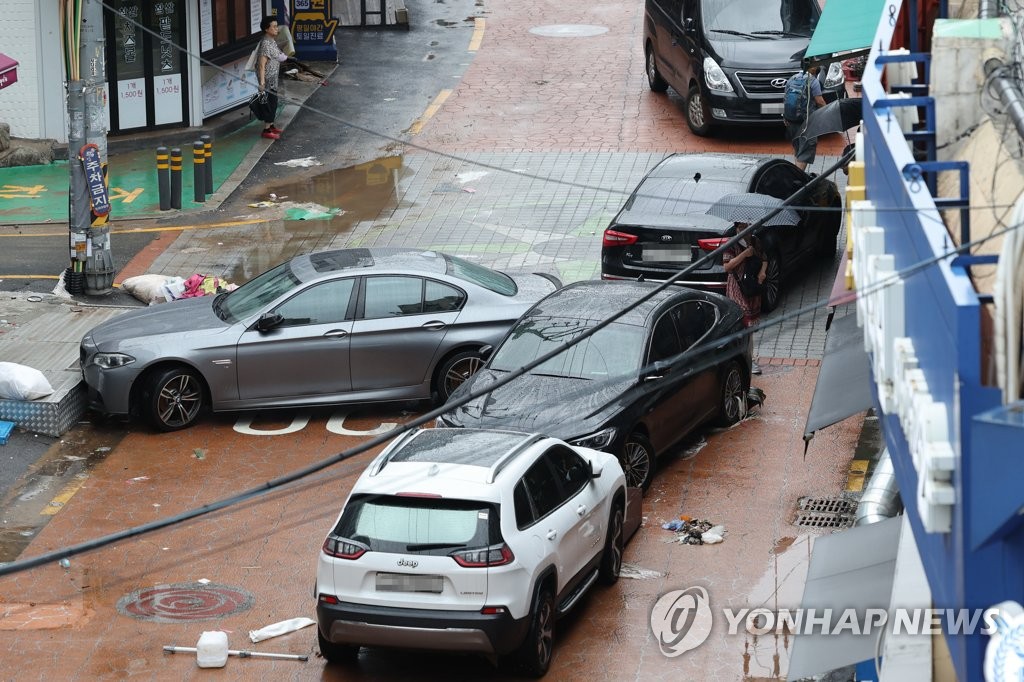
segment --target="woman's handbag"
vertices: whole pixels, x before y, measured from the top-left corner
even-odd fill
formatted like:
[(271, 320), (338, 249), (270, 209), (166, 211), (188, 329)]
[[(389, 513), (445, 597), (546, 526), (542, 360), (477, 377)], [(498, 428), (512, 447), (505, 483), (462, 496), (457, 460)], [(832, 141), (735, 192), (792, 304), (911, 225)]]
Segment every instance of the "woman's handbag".
[(265, 121), (273, 121), (273, 114), (277, 112), (270, 111), (271, 106), (268, 100), (268, 95), (266, 91), (260, 91), (253, 94), (249, 101), (248, 105), (253, 114), (257, 119)]
[(739, 287), (744, 296), (753, 297), (761, 294), (762, 289), (762, 285), (759, 279), (760, 272), (762, 265), (762, 259), (754, 254), (746, 258), (742, 264), (738, 279)]

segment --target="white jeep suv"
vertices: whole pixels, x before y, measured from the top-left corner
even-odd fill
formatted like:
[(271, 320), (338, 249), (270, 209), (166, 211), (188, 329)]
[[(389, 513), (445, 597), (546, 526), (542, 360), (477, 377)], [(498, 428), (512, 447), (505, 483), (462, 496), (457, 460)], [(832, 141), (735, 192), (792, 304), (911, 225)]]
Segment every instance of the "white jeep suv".
[(319, 648), (329, 663), (354, 659), (360, 645), (473, 652), (515, 660), (526, 673), (539, 677), (547, 672), (552, 657), (554, 620), (571, 609), (595, 582), (614, 583), (620, 572), (624, 539), (625, 477), (615, 456), (537, 434), (471, 429), (422, 429), (407, 433), (392, 442), (359, 477), (319, 555), (316, 590)]

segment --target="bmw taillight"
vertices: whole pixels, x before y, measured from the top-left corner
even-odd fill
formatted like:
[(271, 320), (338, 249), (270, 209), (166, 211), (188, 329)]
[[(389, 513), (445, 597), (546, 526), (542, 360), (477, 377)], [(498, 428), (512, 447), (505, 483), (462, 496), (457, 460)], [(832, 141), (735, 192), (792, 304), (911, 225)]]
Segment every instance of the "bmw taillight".
[(707, 238), (705, 239), (699, 239), (697, 243), (700, 249), (704, 251), (711, 252), (719, 248), (728, 242), (730, 238)]
[(638, 241), (638, 236), (610, 229), (606, 229), (603, 234), (602, 246), (607, 247), (622, 246), (634, 244)]
[(357, 559), (368, 551), (367, 547), (359, 543), (334, 535), (329, 535), (322, 546), (322, 551), (327, 555), (338, 558), (352, 560)]
[(510, 564), (515, 558), (510, 548), (505, 543), (488, 547), (455, 552), (450, 555), (460, 566), (472, 568), (479, 567), (499, 566)]

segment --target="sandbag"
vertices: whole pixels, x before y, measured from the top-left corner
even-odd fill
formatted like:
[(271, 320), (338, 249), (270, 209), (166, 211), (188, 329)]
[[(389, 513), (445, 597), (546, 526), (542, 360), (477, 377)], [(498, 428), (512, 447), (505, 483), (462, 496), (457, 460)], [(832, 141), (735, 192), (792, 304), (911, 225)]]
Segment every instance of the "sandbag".
[(146, 274), (125, 279), (121, 284), (121, 289), (127, 292), (139, 300), (149, 305), (166, 302), (167, 300), (163, 286), (178, 278), (155, 274)]
[(41, 371), (31, 367), (9, 362), (0, 362), (0, 398), (11, 400), (35, 400), (54, 393), (52, 387)]

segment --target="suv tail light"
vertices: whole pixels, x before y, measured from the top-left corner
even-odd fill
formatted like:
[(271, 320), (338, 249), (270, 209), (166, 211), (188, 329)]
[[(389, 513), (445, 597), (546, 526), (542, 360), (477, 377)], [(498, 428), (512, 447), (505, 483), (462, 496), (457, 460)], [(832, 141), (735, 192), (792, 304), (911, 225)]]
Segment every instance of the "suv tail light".
[(357, 559), (368, 551), (367, 547), (359, 543), (334, 535), (329, 535), (322, 546), (322, 551), (327, 555), (338, 558), (352, 560)]
[(606, 229), (603, 234), (602, 246), (607, 247), (622, 246), (634, 244), (639, 240), (636, 235), (616, 231), (611, 229)]
[(699, 239), (698, 244), (699, 248), (704, 251), (711, 252), (719, 248), (730, 240), (727, 238), (706, 238), (704, 239)]
[(515, 558), (510, 548), (505, 543), (484, 548), (466, 550), (455, 552), (450, 555), (460, 566), (471, 568), (507, 565), (511, 563)]

